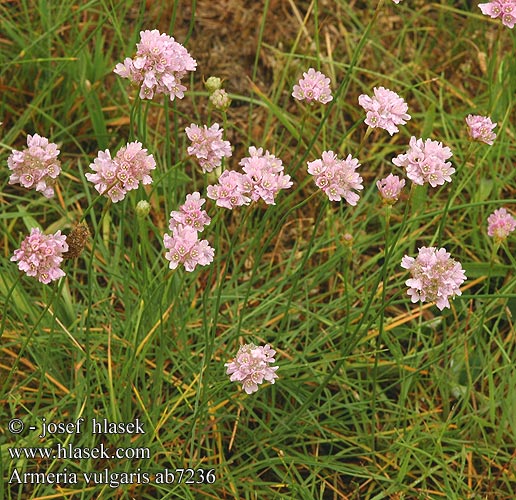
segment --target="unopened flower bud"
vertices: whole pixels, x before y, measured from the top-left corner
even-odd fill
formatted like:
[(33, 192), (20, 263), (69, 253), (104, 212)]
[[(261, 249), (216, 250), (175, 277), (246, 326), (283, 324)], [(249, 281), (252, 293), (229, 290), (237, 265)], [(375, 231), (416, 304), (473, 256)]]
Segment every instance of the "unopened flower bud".
[(225, 111), (230, 107), (231, 101), (228, 95), (224, 89), (215, 90), (210, 96), (209, 99), (212, 104), (215, 108), (220, 110)]
[(149, 213), (151, 208), (150, 203), (145, 200), (141, 200), (137, 203), (136, 208), (136, 214), (139, 218), (143, 218), (146, 217)]
[(222, 85), (222, 81), (221, 79), (217, 77), (211, 76), (206, 80), (205, 85), (206, 89), (211, 93), (215, 92), (215, 91), (220, 89)]
[(351, 247), (353, 244), (354, 239), (352, 235), (349, 233), (344, 233), (341, 238), (342, 240), (342, 244), (346, 247)]

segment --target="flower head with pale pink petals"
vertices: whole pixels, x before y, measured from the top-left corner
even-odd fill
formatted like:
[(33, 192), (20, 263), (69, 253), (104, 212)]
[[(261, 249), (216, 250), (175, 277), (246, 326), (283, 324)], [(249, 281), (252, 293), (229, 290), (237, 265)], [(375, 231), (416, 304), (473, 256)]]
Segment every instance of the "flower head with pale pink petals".
[(26, 188), (34, 188), (43, 194), (46, 198), (50, 198), (54, 196), (54, 186), (58, 175), (61, 171), (61, 163), (57, 158), (60, 152), (58, 148), (57, 144), (49, 142), (47, 138), (35, 134), (27, 136), (27, 148), (21, 151), (13, 150), (7, 160), (8, 166), (12, 173), (9, 179), (9, 184), (13, 184), (17, 183)]
[(406, 154), (401, 154), (392, 160), (394, 164), (401, 167), (405, 167), (408, 178), (416, 184), (421, 185), (428, 183), (433, 187), (442, 185), (446, 182), (451, 182), (451, 176), (455, 171), (450, 162), (445, 161), (453, 155), (450, 148), (443, 146), (442, 143), (428, 139), (425, 141), (411, 137), (409, 144), (409, 149)]
[(251, 202), (251, 198), (248, 196), (250, 187), (247, 183), (244, 174), (231, 170), (225, 170), (219, 177), (217, 184), (207, 186), (207, 197), (216, 201), (216, 206), (227, 208), (231, 210), (238, 206), (247, 205)]
[(303, 73), (303, 77), (299, 80), (298, 84), (294, 85), (292, 95), (296, 100), (304, 100), (310, 103), (317, 101), (323, 104), (330, 102), (333, 98), (330, 87), (330, 79), (320, 72), (315, 70), (314, 68), (310, 68), (308, 71)]
[(356, 205), (359, 199), (359, 195), (354, 190), (363, 190), (362, 177), (355, 171), (360, 165), (359, 160), (352, 158), (350, 154), (345, 160), (339, 159), (333, 151), (324, 151), (321, 158), (308, 163), (308, 172), (312, 175), (317, 186), (322, 189), (331, 201), (339, 201), (343, 198), (352, 206)]
[(200, 192), (195, 192), (191, 194), (187, 194), (185, 203), (179, 207), (179, 211), (173, 211), (170, 213), (169, 228), (172, 229), (181, 225), (191, 227), (197, 231), (202, 232), (205, 226), (210, 224), (211, 220), (206, 211), (202, 209), (202, 207), (206, 200), (200, 197)]
[(391, 136), (395, 133), (399, 132), (397, 125), (405, 125), (406, 121), (411, 119), (411, 115), (407, 114), (408, 107), (404, 100), (399, 95), (392, 91), (383, 87), (373, 88), (374, 96), (370, 97), (364, 94), (359, 96), (358, 101), (367, 113), (365, 123), (373, 128), (377, 127), (387, 130)]
[(503, 25), (507, 26), (508, 28), (512, 29), (516, 23), (516, 0), (494, 0), (488, 3), (482, 3), (478, 5), (484, 15), (487, 15), (494, 19), (499, 18), (501, 19)]
[(500, 242), (506, 239), (510, 233), (516, 229), (516, 220), (505, 208), (501, 208), (494, 211), (487, 219), (488, 225), (488, 235), (497, 241)]
[(289, 175), (283, 173), (284, 168), (281, 160), (267, 150), (264, 153), (263, 148), (257, 148), (252, 145), (249, 149), (249, 157), (245, 157), (239, 162), (244, 172), (244, 185), (246, 188), (246, 192), (254, 202), (262, 199), (267, 204), (274, 205), (277, 193), (282, 189), (287, 189), (291, 187), (293, 183)]
[(114, 158), (111, 158), (110, 150), (99, 151), (98, 156), (90, 166), (95, 173), (85, 173), (86, 179), (95, 184), (95, 189), (101, 194), (105, 194), (115, 203), (124, 199), (128, 191), (136, 189), (140, 182), (145, 185), (152, 183), (151, 170), (155, 169), (156, 165), (153, 155), (148, 153), (142, 146), (141, 142), (131, 142), (119, 149)]
[(204, 173), (213, 171), (217, 167), (221, 166), (221, 162), (224, 157), (230, 157), (232, 154), (230, 142), (222, 139), (223, 135), (223, 130), (218, 123), (215, 123), (208, 128), (205, 124), (202, 128), (197, 125), (192, 123), (189, 127), (186, 127), (185, 131), (192, 144), (187, 149), (188, 154), (197, 158)]
[(165, 254), (165, 258), (169, 261), (169, 269), (175, 269), (181, 264), (183, 264), (187, 272), (192, 272), (198, 264), (204, 266), (209, 264), (213, 261), (214, 251), (207, 240), (199, 240), (198, 231), (192, 227), (180, 224), (172, 228), (172, 235), (164, 234), (164, 247), (168, 250)]
[(409, 288), (408, 293), (413, 303), (420, 302), (436, 302), (437, 307), (441, 310), (446, 307), (450, 308), (449, 299), (457, 295), (461, 295), (460, 285), (466, 280), (466, 275), (460, 263), (451, 258), (450, 254), (443, 248), (438, 249), (434, 247), (421, 247), (416, 258), (404, 256), (401, 263), (401, 267), (410, 271), (412, 277), (405, 282)]
[(268, 343), (264, 346), (256, 346), (252, 344), (241, 345), (235, 358), (229, 362), (224, 364), (231, 381), (237, 381), (242, 383), (242, 387), (247, 394), (250, 394), (258, 391), (258, 385), (263, 383), (263, 381), (267, 381), (273, 384), (278, 376), (275, 372), (278, 370), (278, 366), (268, 366), (275, 362), (274, 356), (276, 352)]
[(397, 175), (389, 174), (385, 179), (378, 180), (376, 184), (383, 202), (388, 205), (392, 205), (397, 202), (402, 189), (405, 185), (405, 179), (400, 179)]
[(183, 98), (186, 87), (180, 83), (188, 71), (194, 71), (197, 64), (185, 48), (171, 37), (156, 30), (140, 31), (140, 41), (137, 45), (136, 56), (132, 59), (127, 57), (124, 62), (116, 65), (114, 72), (123, 78), (127, 78), (132, 82), (140, 86), (140, 99), (152, 99), (155, 94), (161, 94), (168, 95), (171, 101), (176, 97)]
[(489, 145), (492, 145), (496, 136), (496, 135), (493, 131), (497, 124), (492, 122), (490, 118), (485, 116), (477, 115), (473, 115), (469, 114), (466, 119), (466, 122), (468, 126), (468, 132), (471, 138), (476, 141), (483, 142)]
[(16, 250), (10, 260), (18, 263), (18, 268), (29, 276), (35, 277), (42, 283), (47, 284), (66, 275), (59, 266), (63, 260), (63, 253), (68, 252), (68, 245), (66, 242), (66, 236), (59, 231), (52, 235), (44, 235), (39, 228), (32, 228), (30, 234), (23, 241), (20, 248)]

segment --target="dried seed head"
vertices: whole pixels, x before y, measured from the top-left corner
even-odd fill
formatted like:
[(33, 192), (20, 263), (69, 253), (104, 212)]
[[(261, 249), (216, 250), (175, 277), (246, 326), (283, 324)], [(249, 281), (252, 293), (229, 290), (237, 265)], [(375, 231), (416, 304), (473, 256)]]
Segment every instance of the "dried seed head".
[(63, 258), (68, 259), (75, 258), (79, 257), (83, 250), (90, 236), (90, 232), (87, 224), (83, 222), (75, 224), (72, 229), (66, 240), (69, 248), (67, 252), (63, 254)]

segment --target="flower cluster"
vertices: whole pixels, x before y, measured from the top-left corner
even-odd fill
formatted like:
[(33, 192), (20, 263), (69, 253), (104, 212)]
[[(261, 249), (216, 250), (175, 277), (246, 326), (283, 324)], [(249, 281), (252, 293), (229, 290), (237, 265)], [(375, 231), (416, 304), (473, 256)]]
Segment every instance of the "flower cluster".
[(190, 227), (198, 232), (202, 232), (205, 226), (210, 224), (211, 220), (206, 211), (202, 209), (202, 206), (206, 200), (200, 197), (200, 192), (195, 192), (191, 194), (187, 194), (185, 203), (179, 207), (179, 211), (172, 211), (170, 214), (169, 228), (172, 230), (181, 225)]
[(95, 189), (101, 194), (107, 194), (114, 203), (123, 200), (128, 191), (132, 190), (137, 188), (140, 182), (145, 185), (153, 182), (149, 172), (155, 168), (156, 164), (153, 155), (147, 153), (140, 142), (132, 142), (120, 148), (115, 157), (112, 159), (109, 150), (99, 151), (98, 156), (90, 166), (95, 173), (89, 173), (85, 174), (86, 178), (95, 184)]
[(428, 183), (433, 187), (444, 184), (446, 181), (451, 183), (451, 176), (455, 171), (450, 162), (445, 161), (452, 156), (451, 150), (447, 147), (443, 146), (441, 142), (433, 141), (429, 139), (425, 141), (411, 137), (409, 144), (409, 149), (406, 154), (401, 154), (392, 160), (395, 165), (406, 168), (407, 177), (416, 184), (421, 185)]
[(391, 205), (397, 202), (402, 189), (405, 185), (405, 179), (400, 179), (397, 175), (389, 174), (385, 179), (378, 180), (376, 184), (384, 204)]
[(186, 133), (192, 144), (187, 150), (188, 154), (192, 156), (196, 156), (203, 171), (204, 172), (210, 172), (221, 165), (222, 158), (231, 156), (232, 154), (230, 143), (222, 139), (223, 130), (218, 123), (214, 123), (209, 129), (206, 125), (202, 128), (193, 123), (185, 129)]
[(284, 168), (280, 159), (266, 150), (264, 154), (263, 148), (256, 148), (250, 145), (249, 150), (250, 157), (243, 158), (239, 163), (243, 168), (244, 173), (232, 171), (224, 171), (218, 180), (218, 185), (207, 186), (207, 196), (216, 201), (217, 206), (233, 209), (237, 206), (246, 205), (253, 201), (261, 199), (267, 204), (275, 204), (275, 198), (280, 189), (289, 189), (293, 184), (289, 176), (283, 173)]
[(257, 201), (261, 199), (267, 204), (275, 205), (275, 197), (280, 190), (290, 188), (293, 184), (289, 175), (283, 173), (284, 168), (281, 160), (267, 150), (263, 153), (263, 148), (257, 148), (250, 146), (248, 150), (250, 157), (245, 157), (239, 162), (245, 174), (243, 180), (243, 184), (246, 188), (246, 192), (253, 201)]
[(164, 234), (164, 245), (168, 250), (165, 255), (166, 259), (169, 260), (169, 269), (176, 269), (178, 265), (183, 264), (186, 271), (192, 272), (198, 264), (204, 266), (209, 264), (213, 261), (214, 251), (207, 240), (199, 240), (198, 233), (193, 227), (179, 225), (172, 229), (172, 237), (168, 234)]
[(363, 94), (358, 97), (359, 104), (367, 112), (366, 116), (365, 123), (373, 128), (377, 127), (387, 130), (391, 136), (395, 133), (399, 132), (397, 125), (402, 125), (406, 124), (406, 120), (410, 120), (411, 116), (407, 113), (408, 107), (404, 100), (399, 95), (392, 91), (383, 87), (373, 88), (374, 94), (373, 98)]
[(197, 64), (185, 48), (171, 37), (156, 30), (140, 31), (140, 41), (137, 45), (137, 51), (134, 59), (126, 58), (124, 63), (118, 63), (113, 71), (124, 78), (128, 78), (131, 82), (141, 85), (139, 94), (142, 99), (152, 99), (155, 93), (169, 95), (171, 101), (176, 97), (183, 98), (186, 87), (181, 84), (182, 77), (189, 71), (194, 71)]
[(501, 208), (494, 211), (488, 218), (488, 235), (496, 240), (500, 242), (506, 239), (510, 233), (516, 229), (516, 220), (505, 208)]
[(492, 123), (491, 118), (478, 115), (467, 115), (466, 122), (468, 126), (468, 132), (471, 138), (476, 141), (483, 142), (489, 145), (492, 145), (496, 135), (492, 130), (496, 127), (496, 123)]
[(355, 171), (360, 165), (358, 160), (353, 158), (349, 155), (345, 160), (339, 159), (333, 151), (324, 151), (321, 158), (308, 163), (308, 173), (314, 176), (314, 180), (317, 186), (324, 191), (330, 200), (335, 201), (339, 201), (343, 198), (352, 206), (356, 205), (360, 196), (351, 190), (363, 190), (362, 177)]
[(225, 170), (218, 179), (218, 184), (207, 186), (207, 196), (211, 199), (215, 200), (217, 206), (232, 209), (238, 206), (247, 205), (250, 203), (251, 199), (246, 195), (247, 191), (247, 187), (244, 183), (244, 177), (240, 172)]
[(54, 196), (54, 191), (53, 186), (57, 177), (61, 171), (61, 166), (60, 162), (57, 158), (60, 152), (56, 143), (50, 143), (48, 139), (37, 134), (27, 136), (27, 144), (28, 148), (21, 151), (14, 150), (7, 160), (9, 169), (13, 172), (9, 179), (9, 184), (13, 184), (18, 183), (26, 188), (36, 188), (36, 191), (41, 192), (45, 197), (50, 198)]
[(303, 73), (303, 78), (299, 80), (298, 84), (294, 85), (292, 95), (296, 100), (305, 100), (310, 103), (314, 101), (317, 101), (323, 104), (330, 102), (333, 98), (331, 94), (330, 84), (330, 80), (322, 73), (311, 67), (308, 71)]
[(32, 228), (29, 236), (24, 239), (19, 249), (15, 250), (13, 255), (10, 260), (18, 263), (18, 268), (29, 276), (36, 277), (42, 283), (47, 284), (66, 275), (59, 267), (63, 259), (63, 253), (68, 252), (68, 245), (66, 241), (66, 237), (59, 231), (52, 235), (44, 235), (39, 228)]
[(275, 362), (274, 356), (276, 352), (268, 343), (264, 346), (256, 346), (252, 344), (241, 345), (235, 358), (229, 362), (224, 364), (227, 368), (227, 374), (231, 375), (230, 380), (242, 382), (242, 387), (248, 395), (258, 390), (258, 385), (263, 383), (264, 380), (274, 384), (275, 380), (279, 376), (275, 373), (279, 366), (268, 366)]
[(418, 257), (415, 258), (404, 255), (400, 266), (410, 271), (412, 277), (405, 282), (409, 288), (408, 293), (413, 303), (419, 301), (424, 302), (431, 301), (435, 301), (438, 308), (442, 310), (446, 307), (450, 308), (449, 299), (461, 294), (460, 286), (466, 279), (465, 273), (460, 263), (450, 258), (450, 254), (443, 248), (438, 249), (434, 247), (423, 247), (419, 249)]
[(164, 234), (164, 245), (167, 250), (165, 257), (169, 262), (169, 269), (176, 269), (180, 264), (184, 265), (186, 271), (192, 272), (198, 264), (204, 266), (209, 264), (213, 261), (214, 253), (214, 249), (210, 246), (208, 240), (199, 240), (199, 232), (203, 230), (205, 225), (209, 225), (211, 220), (207, 213), (201, 208), (205, 201), (197, 191), (192, 194), (187, 195), (185, 203), (181, 206), (179, 211), (172, 211), (170, 215), (169, 227), (172, 231), (172, 235)]
[(484, 15), (487, 15), (494, 19), (497, 18), (501, 18), (502, 24), (512, 29), (516, 23), (516, 0), (493, 0), (492, 2), (486, 3), (482, 3), (478, 5)]

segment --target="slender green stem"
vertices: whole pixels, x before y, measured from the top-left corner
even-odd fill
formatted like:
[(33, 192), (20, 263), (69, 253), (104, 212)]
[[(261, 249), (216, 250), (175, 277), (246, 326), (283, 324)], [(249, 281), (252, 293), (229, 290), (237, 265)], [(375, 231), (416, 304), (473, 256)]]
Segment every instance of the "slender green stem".
[(392, 205), (385, 205), (385, 237), (384, 260), (382, 270), (382, 283), (381, 300), (378, 332), (375, 345), (375, 357), (373, 369), (373, 383), (372, 406), (372, 413), (373, 417), (372, 426), (372, 449), (376, 450), (376, 420), (375, 422), (377, 405), (378, 373), (381, 343), (384, 327), (386, 300), (387, 279), (388, 273), (390, 252), (389, 251), (389, 240), (390, 220), (392, 209)]

